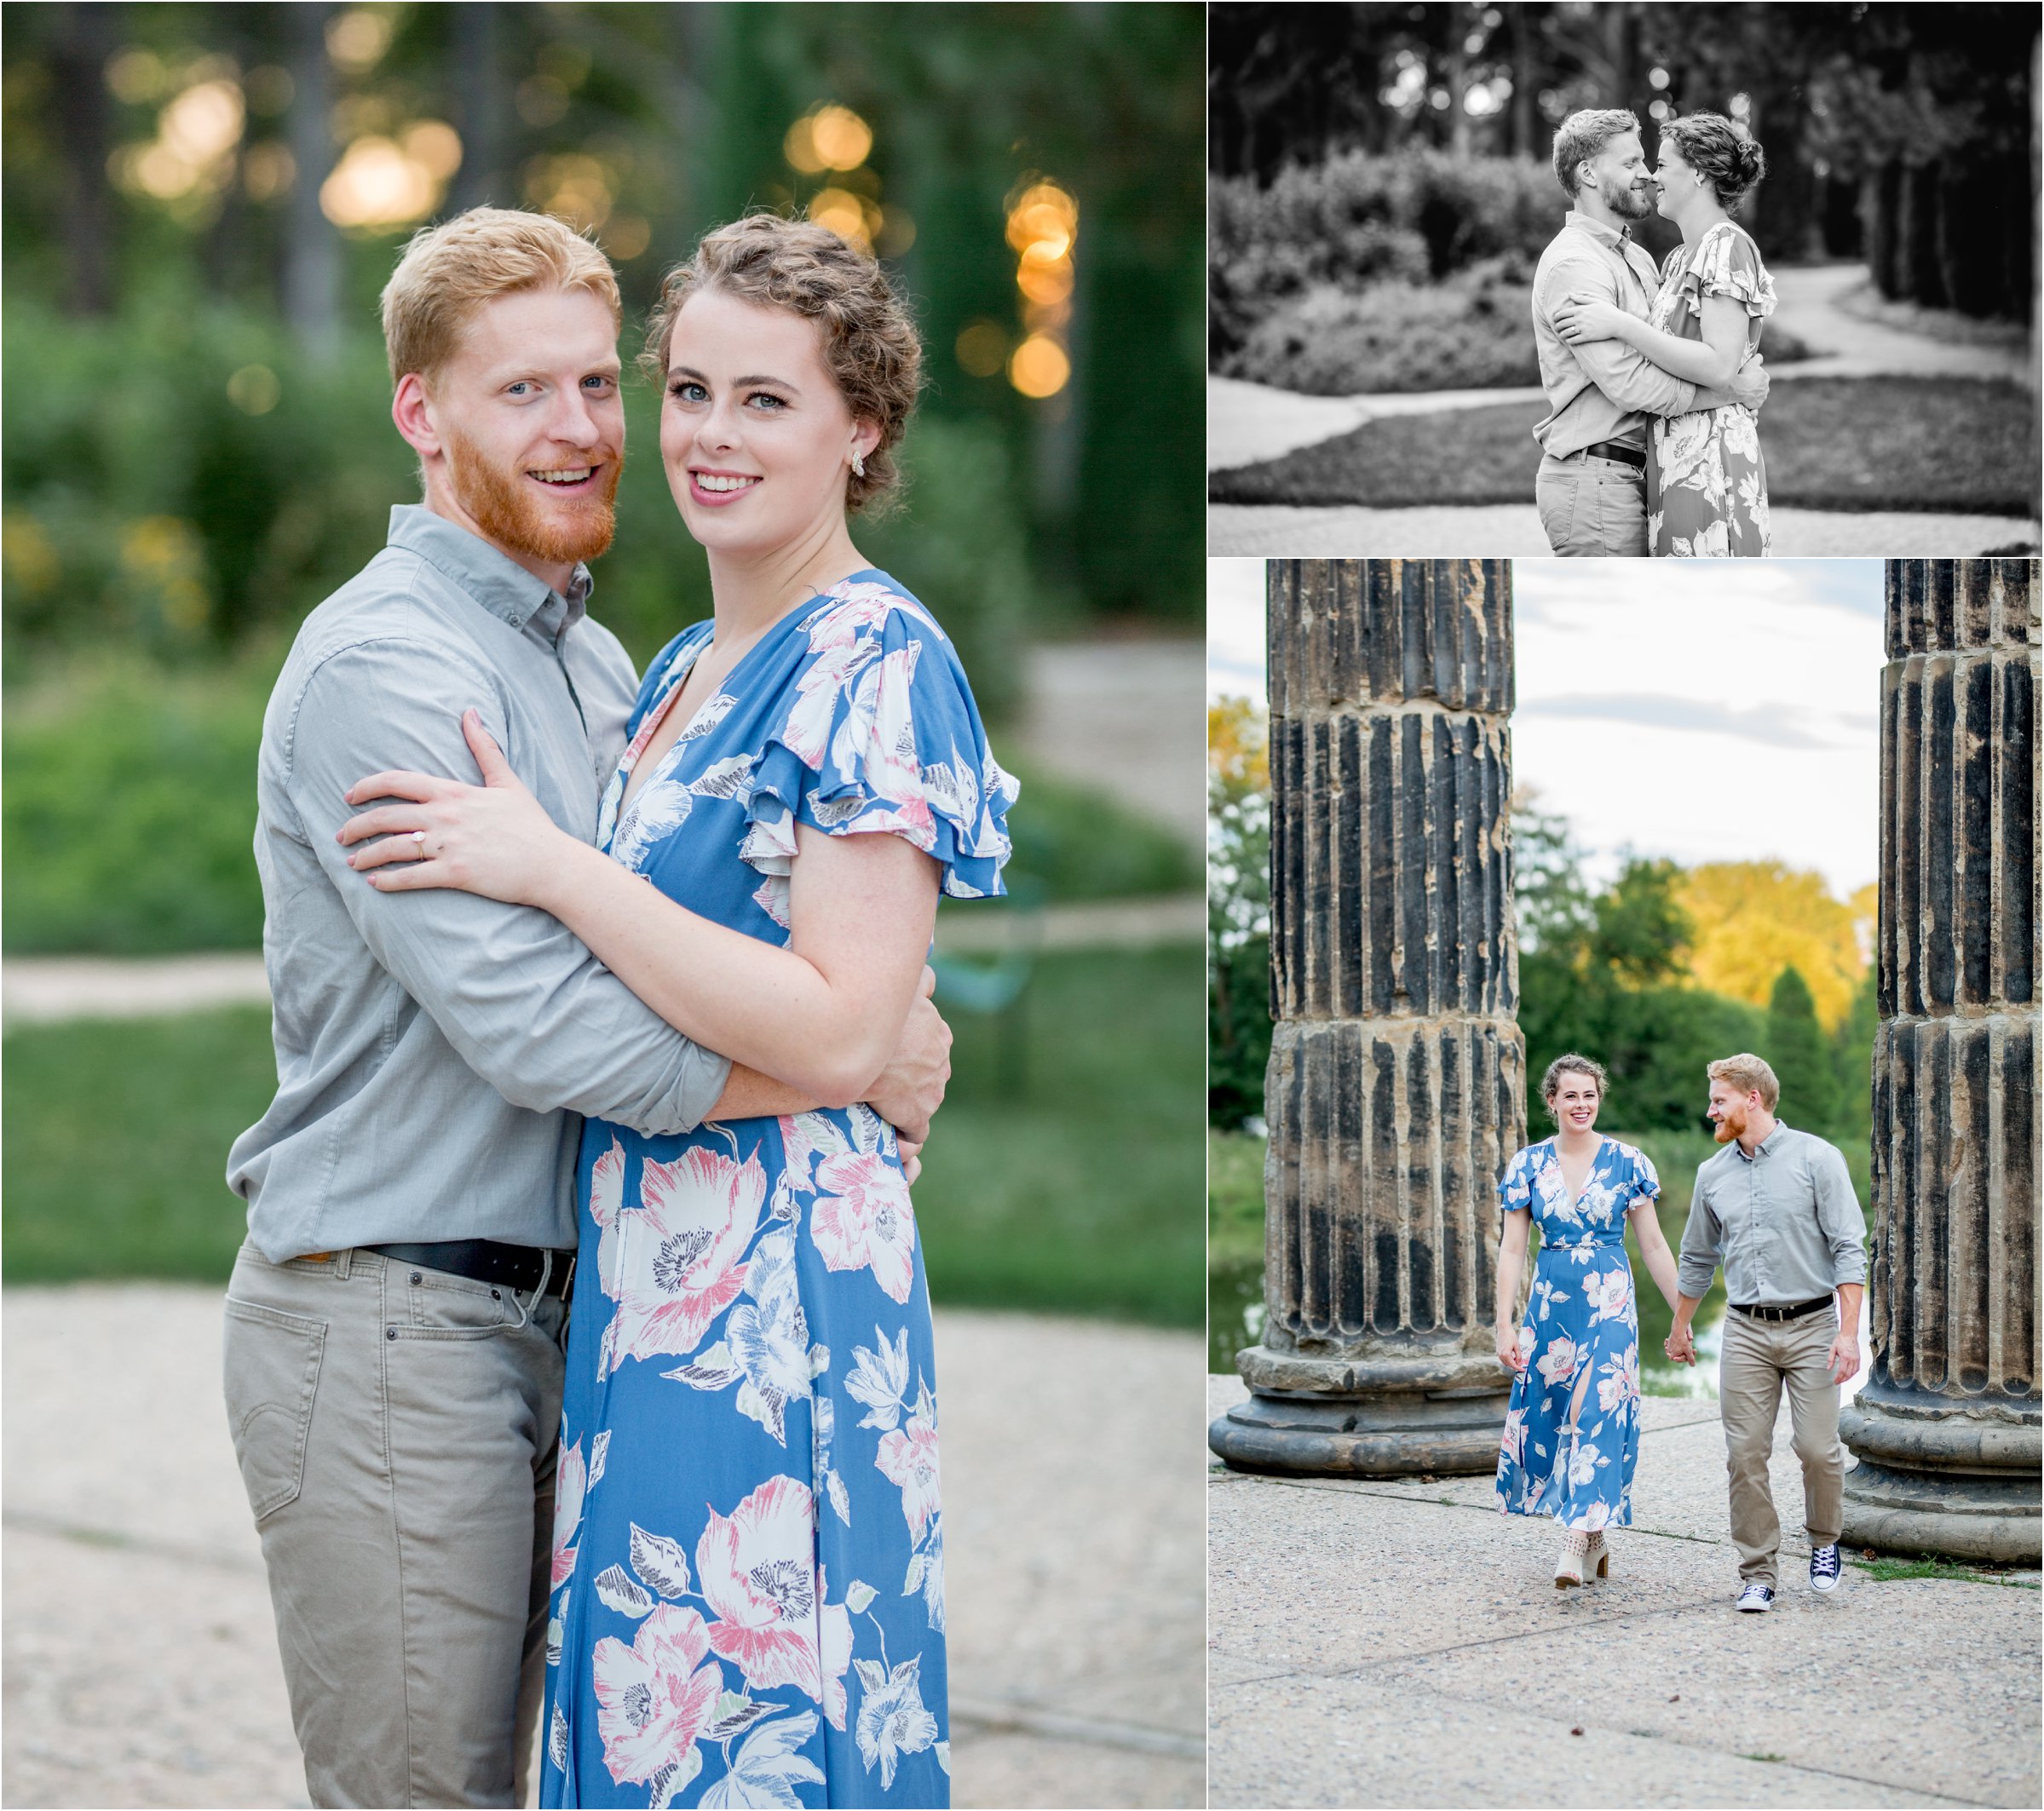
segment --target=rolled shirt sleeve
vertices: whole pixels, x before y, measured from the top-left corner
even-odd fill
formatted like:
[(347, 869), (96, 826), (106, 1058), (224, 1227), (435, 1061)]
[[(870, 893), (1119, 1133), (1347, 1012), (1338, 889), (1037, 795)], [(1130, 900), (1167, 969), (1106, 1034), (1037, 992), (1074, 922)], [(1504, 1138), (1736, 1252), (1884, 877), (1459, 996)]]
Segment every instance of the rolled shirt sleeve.
[(1692, 1193), (1691, 1203), (1681, 1243), (1678, 1269), (1679, 1289), (1681, 1295), (1699, 1300), (1707, 1294), (1715, 1275), (1722, 1248), (1723, 1227), (1708, 1204), (1707, 1190), (1700, 1173)]
[(516, 770), (521, 755), (494, 706), (498, 687), (479, 670), (450, 663), (446, 650), (387, 638), (355, 644), (325, 658), (304, 687), (289, 739), (285, 789), (304, 837), (372, 956), (426, 1013), (463, 1061), (513, 1104), (542, 1112), (563, 1108), (615, 1121), (651, 1135), (689, 1131), (707, 1116), (727, 1083), (729, 1061), (687, 1038), (645, 1006), (562, 924), (545, 912), (448, 888), (383, 894), (349, 865), (335, 832), (359, 808), (344, 801), (346, 789), (378, 770), (406, 769), (481, 782), (459, 726), (462, 710), (474, 705)]

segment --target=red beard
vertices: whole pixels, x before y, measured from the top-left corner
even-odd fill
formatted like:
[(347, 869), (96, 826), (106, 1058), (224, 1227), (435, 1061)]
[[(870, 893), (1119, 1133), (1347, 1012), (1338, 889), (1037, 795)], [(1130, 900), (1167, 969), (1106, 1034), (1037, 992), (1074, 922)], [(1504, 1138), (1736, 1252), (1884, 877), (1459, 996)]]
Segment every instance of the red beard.
[[(451, 428), (446, 434), (449, 483), (456, 497), (487, 539), (549, 564), (592, 561), (607, 550), (614, 534), (614, 500), (624, 461), (621, 449), (602, 448), (577, 457), (603, 467), (596, 488), (589, 494), (549, 506), (539, 495), (526, 489), (522, 469), (510, 474), (498, 467), (472, 442)], [(569, 503), (568, 512), (561, 515), (561, 503)]]

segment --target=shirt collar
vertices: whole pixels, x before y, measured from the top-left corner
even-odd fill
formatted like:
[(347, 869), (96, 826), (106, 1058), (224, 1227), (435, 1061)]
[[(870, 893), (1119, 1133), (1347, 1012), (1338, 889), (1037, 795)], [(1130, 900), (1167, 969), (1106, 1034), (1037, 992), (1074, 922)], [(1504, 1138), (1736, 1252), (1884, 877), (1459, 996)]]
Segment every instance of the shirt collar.
[(1777, 1118), (1774, 1129), (1748, 1158), (1742, 1143), (1734, 1139), (1733, 1147), (1745, 1160), (1750, 1163), (1755, 1161), (1760, 1155), (1771, 1153), (1778, 1147), (1788, 1129), (1783, 1122)]
[(522, 631), (529, 625), (552, 642), (584, 618), (593, 583), (586, 565), (577, 565), (564, 595), (485, 540), (423, 505), (397, 505), (391, 509), (388, 543), (417, 554), (447, 576), (473, 601), (515, 630)]
[(1615, 230), (1578, 210), (1569, 210), (1565, 216), (1565, 225), (1578, 227), (1608, 249), (1623, 253), (1634, 244), (1629, 227)]

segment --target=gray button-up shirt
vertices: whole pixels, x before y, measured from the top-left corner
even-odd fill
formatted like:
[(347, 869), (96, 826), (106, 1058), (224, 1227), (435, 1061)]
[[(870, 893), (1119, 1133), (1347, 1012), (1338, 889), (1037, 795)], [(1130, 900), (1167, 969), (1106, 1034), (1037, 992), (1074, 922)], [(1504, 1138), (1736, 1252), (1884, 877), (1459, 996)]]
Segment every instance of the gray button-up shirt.
[(1831, 1143), (1779, 1123), (1749, 1158), (1736, 1140), (1700, 1165), (1681, 1247), (1678, 1284), (1683, 1295), (1700, 1298), (1707, 1292), (1722, 1255), (1728, 1300), (1737, 1306), (1788, 1306), (1830, 1294), (1840, 1285), (1865, 1283), (1864, 1221), (1843, 1155)]
[(1664, 371), (1621, 340), (1609, 339), (1570, 346), (1552, 325), (1555, 308), (1571, 294), (1581, 292), (1614, 304), (1639, 319), (1649, 318), (1658, 290), (1659, 274), (1650, 256), (1631, 238), (1571, 210), (1560, 233), (1544, 250), (1536, 269), (1531, 308), (1541, 383), (1551, 411), (1532, 430), (1546, 454), (1562, 457), (1606, 440), (1644, 450), (1644, 416), (1674, 416), (1691, 411), (1698, 388)]
[(265, 948), (279, 1086), (270, 1108), (229, 1153), (227, 1182), (249, 1201), (250, 1238), (271, 1261), (357, 1245), (483, 1238), (563, 1249), (577, 1242), (572, 1180), (582, 1112), (659, 1134), (692, 1129), (716, 1102), (730, 1066), (659, 1019), (550, 914), (450, 889), (381, 894), (348, 865), (334, 834), (353, 811), (343, 792), (372, 772), (403, 768), (479, 780), (458, 718), (472, 704), (518, 774), (563, 830), (593, 841), (602, 791), (621, 751), (637, 680), (617, 638), (584, 616), (585, 570), (566, 598), (478, 538), (420, 506), (394, 508), (387, 549), (307, 618), (268, 704), (259, 760), (255, 852), (266, 905)]

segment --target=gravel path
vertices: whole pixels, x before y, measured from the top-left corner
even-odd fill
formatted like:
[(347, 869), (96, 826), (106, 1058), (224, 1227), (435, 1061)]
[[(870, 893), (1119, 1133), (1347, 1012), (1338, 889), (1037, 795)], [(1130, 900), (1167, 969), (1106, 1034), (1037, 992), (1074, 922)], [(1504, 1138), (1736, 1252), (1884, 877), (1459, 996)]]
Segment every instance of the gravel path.
[[(1534, 505), (1530, 504), (1390, 509), (1211, 505), (1207, 513), (1209, 555), (1467, 557), (1539, 557), (1552, 554)], [(1777, 507), (1771, 511), (1774, 557), (1860, 556), (1874, 549), (1885, 558), (1972, 556), (2017, 545), (2038, 546), (2039, 522), (1996, 515), (1805, 510)]]
[(1019, 727), (1019, 747), (1041, 766), (1079, 785), (1104, 791), (1133, 811), (1172, 826), (1195, 848), (1205, 848), (1205, 648), (1202, 638), (1188, 636), (1039, 645), (1029, 653), (1028, 702)]
[[(255, 951), (154, 958), (19, 957), (0, 962), (0, 1014), (9, 1026), (88, 1018), (119, 1019), (167, 1015), (239, 1004), (267, 1005), (270, 997), (262, 956)], [(1200, 940), (1206, 931), (1204, 894), (1190, 894), (1045, 908), (1036, 924), (1038, 946), (1045, 950), (1137, 949)], [(971, 954), (1004, 951), (1016, 939), (999, 911), (968, 905), (959, 910), (940, 909), (937, 945), (946, 953)]]
[[(1856, 263), (1784, 268), (1772, 272), (1779, 306), (1773, 321), (1803, 341), (1814, 356), (1774, 370), (1776, 381), (1831, 376), (1952, 376), (2035, 382), (2029, 347), (2021, 330), (1886, 305), (1873, 290), (1866, 266)], [(1883, 319), (1891, 314), (1914, 323), (1914, 329)]]
[[(1614, 1533), (1612, 1578), (1577, 1592), (1552, 1587), (1552, 1525), (1497, 1515), (1491, 1479), (1277, 1480), (1215, 1470), (1210, 1496), (1211, 1803), (1216, 1806), (2035, 1806), (2040, 1800), (2039, 1595), (2011, 1584), (1919, 1578), (1880, 1584), (1854, 1565), (1829, 1600), (1808, 1592), (1799, 1480), (1786, 1411), (1776, 1434), (1771, 1483), (1785, 1525), (1781, 1596), (1765, 1618), (1733, 1613), (1737, 1561), (1725, 1527), (1724, 1444), (1715, 1401), (1647, 1400), (1632, 1527)], [(1212, 1378), (1214, 1414), (1243, 1397), (1238, 1379)]]
[[(4, 1728), (0, 1739), (0, 1797), (14, 1806), (271, 1806), (307, 1803), (278, 1662), (268, 1592), (220, 1402), (219, 1295), (207, 1288), (140, 1285), (8, 1290), (0, 1300), (4, 1413)], [(1190, 1806), (1204, 1803), (1204, 1539), (1198, 1336), (1045, 1318), (940, 1312), (956, 1801), (961, 1806)]]

